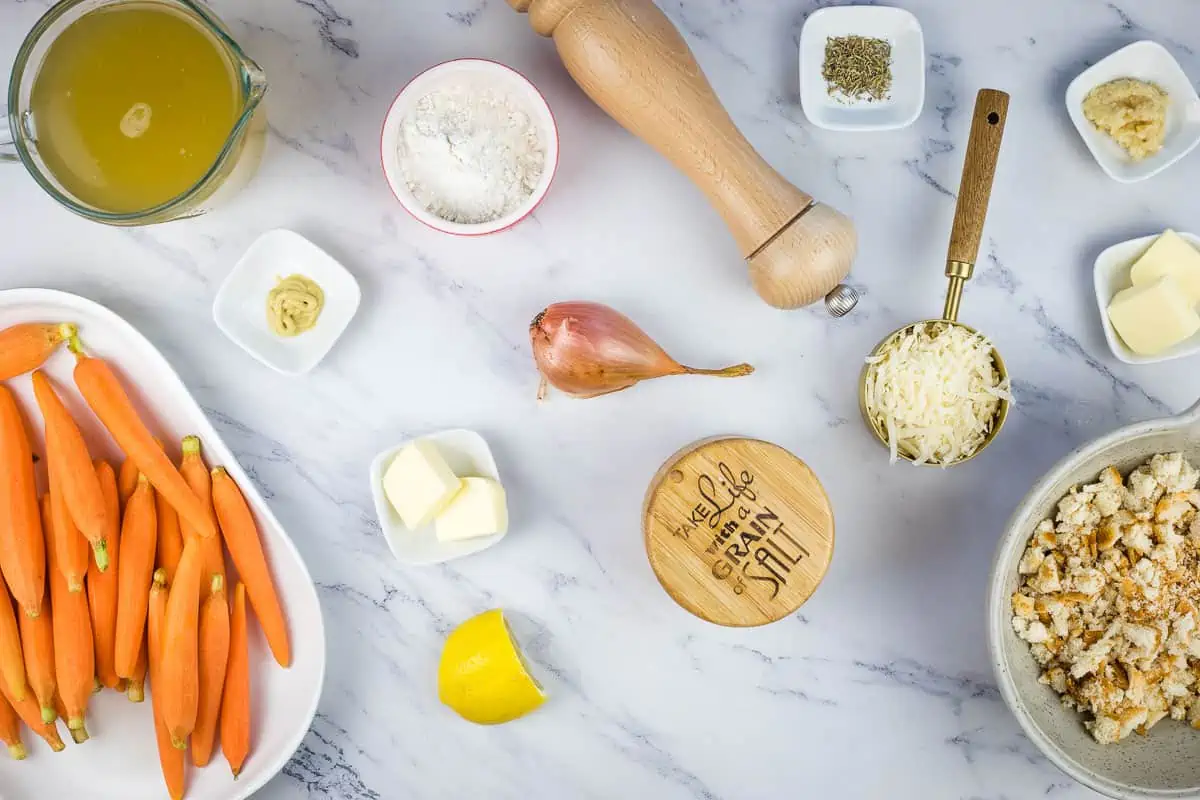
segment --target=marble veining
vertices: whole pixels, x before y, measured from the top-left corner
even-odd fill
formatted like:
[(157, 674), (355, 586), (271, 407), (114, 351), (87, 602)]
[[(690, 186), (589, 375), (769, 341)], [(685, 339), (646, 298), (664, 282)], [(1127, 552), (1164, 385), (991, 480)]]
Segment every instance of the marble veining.
[[(298, 545), (314, 576), (327, 621), (329, 668), (320, 710), (301, 748), (259, 797), (364, 800), (403, 798), (620, 798), (762, 800), (787, 797), (960, 799), (1094, 797), (1059, 773), (1020, 732), (992, 682), (984, 641), (983, 599), (994, 543), (1010, 512), (1036, 478), (1072, 448), (1125, 422), (1179, 412), (1200, 397), (1200, 374), (1185, 361), (1137, 369), (1114, 360), (1105, 347), (1091, 288), (1091, 262), (1108, 244), (1168, 227), (1200, 231), (1193, 200), (1200, 155), (1143, 184), (1120, 187), (1102, 174), (1071, 127), (1061, 99), (1072, 76), (1120, 46), (1145, 37), (1160, 41), (1200, 80), (1192, 31), (1200, 30), (1200, 5), (1184, 0), (1151, 3), (1017, 0), (1001, 3), (896, 0), (923, 21), (927, 50), (926, 109), (912, 128), (885, 134), (832, 134), (809, 127), (798, 105), (797, 48), (802, 23), (825, 0), (662, 0), (739, 126), (775, 167), (805, 190), (854, 217), (861, 253), (849, 281), (863, 297), (852, 316), (835, 322), (818, 308), (775, 313), (751, 292), (735, 246), (701, 195), (664, 161), (609, 120), (573, 85), (552, 50), (503, 0), (213, 0), (212, 6), (269, 76), (269, 142), (261, 172), (242, 193), (204, 218), (127, 231), (88, 224), (55, 207), (15, 166), (0, 167), (0, 287), (43, 286), (77, 292), (107, 305), (146, 333), (176, 367)], [(724, 630), (690, 618), (660, 590), (644, 557), (639, 520), (643, 491), (660, 463), (686, 442), (728, 431), (774, 440), (809, 461), (832, 498), (838, 541), (829, 577), (800, 613), (761, 630)], [(947, 472), (894, 467), (858, 419), (856, 378), (862, 358), (887, 331), (941, 309), (945, 255), (974, 95), (983, 86), (1010, 91), (1012, 104), (979, 266), (963, 297), (962, 319), (993, 337), (1013, 375), (1019, 402), (996, 446), (967, 466)], [(547, 201), (530, 220), (503, 235), (474, 241), (445, 238), (408, 218), (389, 194), (378, 164), (379, 129), (390, 98), (421, 68), (459, 55), (498, 59), (527, 74), (547, 96), (561, 128), (561, 166)], [(513, 530), (501, 546), (454, 564), (408, 570), (393, 563), (375, 520), (365, 475), (374, 453), (420, 431), (465, 425), (489, 438), (511, 495)], [(292, 227), (343, 261), (363, 284), (363, 307), (322, 367), (300, 380), (274, 375), (241, 353), (211, 323), (210, 302), (226, 272), (259, 233)], [(681, 361), (710, 366), (749, 360), (759, 371), (745, 380), (667, 379), (596, 401), (534, 400), (537, 382), (527, 347), (528, 320), (548, 302), (579, 298), (608, 302), (631, 316)], [(470, 614), (504, 606), (553, 698), (534, 716), (497, 729), (471, 727), (437, 703), (434, 674), (443, 637)], [(0, 0), (0, 64), (6, 64), (50, 0)]]

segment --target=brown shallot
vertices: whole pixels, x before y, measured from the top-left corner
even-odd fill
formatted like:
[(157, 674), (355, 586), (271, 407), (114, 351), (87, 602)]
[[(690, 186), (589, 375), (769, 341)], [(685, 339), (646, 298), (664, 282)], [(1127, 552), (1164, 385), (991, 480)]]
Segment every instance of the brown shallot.
[(530, 337), (534, 358), (541, 377), (538, 398), (544, 398), (547, 383), (566, 394), (579, 398), (590, 398), (626, 389), (641, 381), (665, 376), (686, 374), (737, 377), (753, 373), (753, 366), (741, 364), (717, 370), (697, 369), (679, 364), (629, 319), (608, 306), (590, 302), (566, 302), (551, 305), (537, 315), (530, 325)]

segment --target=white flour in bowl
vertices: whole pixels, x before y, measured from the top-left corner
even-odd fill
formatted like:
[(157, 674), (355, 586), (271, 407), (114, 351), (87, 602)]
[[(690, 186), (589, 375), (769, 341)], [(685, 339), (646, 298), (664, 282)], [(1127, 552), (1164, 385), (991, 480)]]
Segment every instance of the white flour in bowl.
[(542, 175), (546, 155), (536, 124), (527, 111), (504, 92), (493, 89), (458, 86), (436, 89), (418, 100), (410, 113), (401, 122), (398, 149), (399, 165), (409, 188), (423, 208), (448, 221), (469, 224), (489, 222), (509, 213), (532, 194)]

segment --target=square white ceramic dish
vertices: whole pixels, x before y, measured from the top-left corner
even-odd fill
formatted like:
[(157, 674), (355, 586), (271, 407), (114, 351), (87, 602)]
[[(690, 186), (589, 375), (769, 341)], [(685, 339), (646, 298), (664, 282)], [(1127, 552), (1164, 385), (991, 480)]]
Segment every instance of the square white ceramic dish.
[[(914, 15), (904, 9), (876, 6), (838, 6), (820, 9), (809, 16), (802, 30), (800, 45), (800, 87), (802, 109), (811, 123), (824, 129), (842, 131), (894, 130), (910, 125), (919, 117), (923, 108), (925, 91), (925, 56), (922, 28)], [(851, 100), (839, 95), (830, 95), (822, 73), (827, 39), (851, 35), (885, 39), (891, 44), (893, 84), (889, 96), (881, 101)]]
[[(108, 309), (77, 295), (42, 289), (0, 290), (0, 329), (23, 322), (69, 321), (77, 324), (87, 352), (109, 360), (146, 423), (165, 442), (170, 456), (178, 457), (177, 444), (184, 435), (199, 435), (209, 466), (223, 465), (238, 483), (255, 518), (273, 579), (286, 613), (292, 652), (292, 665), (285, 670), (274, 662), (253, 613), (249, 625), (252, 719), (250, 754), (237, 781), (233, 779), (223, 756), (217, 753), (207, 768), (187, 770), (188, 800), (245, 800), (260, 790), (289, 760), (307, 734), (322, 692), (326, 655), (322, 613), (315, 586), (297, 548), (168, 362), (137, 330)], [(63, 724), (58, 727), (67, 749), (57, 754), (27, 729), (22, 733), (30, 757), (21, 763), (0, 757), (0, 798), (84, 798), (100, 800), (150, 800), (166, 797), (153, 734), (150, 698), (138, 705), (107, 689), (90, 700), (87, 725), (93, 737), (83, 745), (73, 745)], [(118, 465), (123, 455), (76, 391), (72, 378), (75, 359), (62, 348), (43, 367), (80, 426), (92, 455)], [(33, 449), (44, 454), (41, 425), (28, 375), (5, 382), (28, 416)], [(236, 583), (236, 570), (229, 571), (228, 592)], [(289, 785), (276, 791), (286, 794), (293, 788)]]
[[(383, 477), (395, 456), (414, 439), (401, 442), (377, 455), (370, 466), (371, 489), (377, 514), (384, 536), (393, 554), (401, 563), (409, 565), (426, 565), (440, 563), (482, 551), (497, 544), (507, 532), (462, 541), (444, 542), (438, 540), (433, 523), (413, 532), (408, 529), (386, 496), (383, 487)], [(477, 433), (467, 430), (449, 430), (416, 437), (435, 444), (449, 466), (458, 477), (487, 477), (502, 483), (494, 457), (485, 440)]]
[[(1131, 364), (1147, 364), (1167, 361), (1200, 353), (1200, 332), (1157, 356), (1147, 356), (1134, 353), (1120, 338), (1108, 317), (1107, 308), (1114, 295), (1119, 291), (1130, 286), (1130, 268), (1149, 248), (1160, 234), (1154, 234), (1113, 245), (1101, 253), (1094, 266), (1094, 283), (1096, 299), (1106, 340), (1113, 354), (1123, 362)], [(1200, 236), (1189, 233), (1178, 232), (1180, 236), (1200, 249)]]
[[(356, 313), (361, 299), (360, 289), (355, 279), (340, 263), (300, 235), (286, 229), (277, 229), (265, 233), (254, 242), (223, 282), (214, 301), (213, 317), (220, 330), (249, 354), (264, 364), (284, 374), (301, 375), (313, 369), (333, 347)], [(295, 337), (281, 337), (272, 332), (268, 324), (266, 311), (268, 295), (280, 279), (298, 273), (316, 282), (324, 292), (325, 304), (314, 328)]]
[[(1125, 183), (1141, 181), (1158, 174), (1190, 153), (1200, 142), (1200, 100), (1194, 87), (1178, 62), (1162, 45), (1151, 41), (1138, 41), (1119, 50), (1083, 72), (1072, 81), (1066, 92), (1067, 111), (1073, 123), (1099, 165), (1112, 179)], [(1156, 154), (1141, 161), (1133, 161), (1123, 149), (1106, 134), (1096, 129), (1084, 116), (1082, 107), (1085, 97), (1094, 87), (1122, 77), (1128, 77), (1156, 84), (1168, 93), (1170, 100), (1166, 121), (1166, 134), (1163, 148)]]

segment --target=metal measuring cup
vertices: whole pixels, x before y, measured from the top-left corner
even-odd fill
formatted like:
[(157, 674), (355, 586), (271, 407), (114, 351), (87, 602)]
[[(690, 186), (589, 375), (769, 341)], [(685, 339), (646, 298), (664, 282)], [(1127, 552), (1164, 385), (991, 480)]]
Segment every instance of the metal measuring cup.
[[(962, 292), (965, 284), (972, 276), (980, 245), (1007, 114), (1009, 94), (996, 90), (984, 89), (978, 92), (959, 191), (945, 270), (949, 283), (942, 318), (924, 320), (904, 326), (885, 337), (871, 352), (871, 356), (878, 356), (890, 347), (898, 338), (922, 325), (956, 326), (976, 334), (976, 329), (957, 321)], [(862, 370), (859, 387), (860, 409), (865, 422), (882, 444), (888, 445), (887, 431), (868, 406), (867, 387), (874, 365), (868, 362)], [(1002, 398), (990, 429), (981, 445), (970, 455), (951, 462), (928, 464), (932, 466), (948, 466), (963, 463), (981, 452), (995, 439), (1007, 418), (1011, 402)], [(999, 352), (992, 348), (992, 360), (1002, 382), (1007, 380), (1007, 371)], [(917, 457), (899, 446), (898, 456), (912, 462)]]

